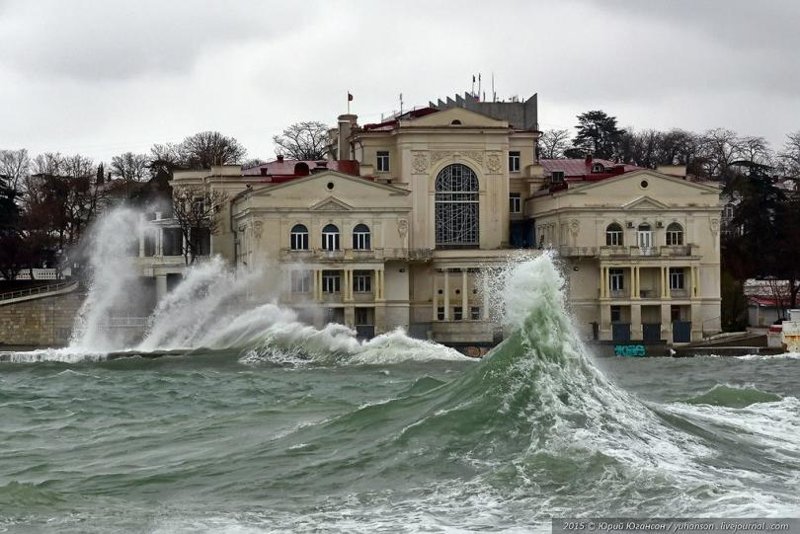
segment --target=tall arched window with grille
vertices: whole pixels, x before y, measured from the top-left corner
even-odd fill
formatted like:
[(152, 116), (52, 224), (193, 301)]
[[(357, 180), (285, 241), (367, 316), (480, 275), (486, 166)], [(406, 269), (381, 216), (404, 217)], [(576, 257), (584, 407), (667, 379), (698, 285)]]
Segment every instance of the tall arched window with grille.
[(616, 223), (612, 223), (607, 226), (606, 231), (606, 246), (622, 246), (624, 243), (623, 234), (623, 230), (620, 224)]
[(290, 250), (308, 250), (309, 246), (308, 234), (308, 230), (306, 226), (302, 224), (297, 224), (292, 227), (290, 234)]
[(477, 248), (479, 244), (479, 183), (476, 175), (472, 169), (462, 164), (452, 164), (441, 170), (437, 176), (435, 184), (435, 236), (437, 248)]
[(666, 231), (666, 245), (670, 246), (683, 245), (684, 240), (683, 237), (683, 229), (681, 225), (674, 222), (669, 224)]
[(322, 231), (322, 249), (330, 251), (339, 250), (340, 246), (340, 236), (338, 227), (333, 224), (327, 224)]
[(353, 230), (353, 250), (371, 250), (371, 237), (369, 227), (363, 223), (355, 226)]

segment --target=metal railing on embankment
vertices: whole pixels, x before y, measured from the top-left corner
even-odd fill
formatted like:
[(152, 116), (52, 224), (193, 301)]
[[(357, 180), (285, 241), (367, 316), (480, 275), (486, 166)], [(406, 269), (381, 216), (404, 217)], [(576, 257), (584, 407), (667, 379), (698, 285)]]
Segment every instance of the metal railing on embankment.
[(71, 291), (77, 287), (79, 283), (77, 280), (61, 282), (56, 284), (48, 284), (4, 293), (0, 293), (0, 302), (19, 299), (24, 299), (27, 297), (44, 297), (55, 293)]

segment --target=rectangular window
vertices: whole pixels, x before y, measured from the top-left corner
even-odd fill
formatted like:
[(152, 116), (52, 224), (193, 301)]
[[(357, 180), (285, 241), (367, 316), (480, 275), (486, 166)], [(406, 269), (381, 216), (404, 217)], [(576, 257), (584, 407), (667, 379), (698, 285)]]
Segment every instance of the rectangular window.
[(308, 233), (298, 232), (291, 234), (291, 250), (308, 250)]
[(560, 183), (564, 181), (565, 177), (564, 171), (553, 171), (551, 175), (552, 182), (555, 183)]
[(520, 151), (509, 151), (509, 172), (520, 172)]
[(623, 233), (621, 229), (612, 229), (606, 231), (606, 242), (607, 246), (621, 246), (623, 242)]
[(353, 271), (353, 287), (354, 292), (365, 293), (371, 292), (371, 271)]
[(339, 271), (322, 271), (322, 289), (323, 293), (336, 293), (340, 292), (341, 277)]
[(457, 320), (462, 320), (463, 316), (462, 311), (462, 307), (458, 306), (460, 307), (454, 307), (453, 310), (453, 319), (459, 321)]
[(679, 290), (684, 289), (684, 273), (682, 268), (677, 268), (669, 267), (669, 289), (677, 289)]
[(370, 232), (365, 232), (353, 231), (353, 250), (371, 250), (370, 236)]
[(471, 314), (471, 319), (474, 320), (478, 320), (481, 318), (480, 313), (480, 307), (479, 307), (474, 306), (470, 308)]
[(373, 323), (370, 319), (370, 308), (355, 308), (355, 325), (370, 325)]
[(156, 253), (156, 229), (147, 229), (144, 234), (144, 257), (153, 257)]
[(522, 213), (521, 202), (521, 193), (510, 193), (510, 213)]
[(203, 197), (195, 197), (192, 203), (192, 213), (195, 218), (203, 218), (205, 215), (205, 203)]
[(619, 322), (622, 320), (621, 313), (621, 307), (619, 306), (611, 306), (610, 309), (610, 316), (611, 322)]
[(444, 309), (444, 307), (437, 307), (437, 320), (444, 320), (445, 316)]
[(668, 230), (666, 234), (666, 243), (668, 246), (683, 245), (683, 232), (679, 230)]
[(176, 228), (164, 228), (162, 235), (162, 251), (164, 256), (179, 256), (183, 254), (182, 246), (183, 240), (183, 236), (180, 228)]
[(611, 268), (613, 269), (609, 269), (609, 287), (611, 291), (622, 291), (624, 288), (624, 273), (623, 269)]
[(296, 270), (291, 272), (291, 277), (292, 293), (307, 293), (311, 291), (311, 271), (298, 271)]
[(389, 151), (377, 151), (377, 172), (389, 172)]
[(192, 228), (190, 233), (192, 245), (192, 253), (196, 256), (208, 256), (210, 253), (210, 238), (211, 236), (210, 229), (206, 227), (195, 227), (197, 228)]
[(322, 247), (324, 250), (331, 251), (339, 250), (339, 232), (323, 232), (322, 237)]

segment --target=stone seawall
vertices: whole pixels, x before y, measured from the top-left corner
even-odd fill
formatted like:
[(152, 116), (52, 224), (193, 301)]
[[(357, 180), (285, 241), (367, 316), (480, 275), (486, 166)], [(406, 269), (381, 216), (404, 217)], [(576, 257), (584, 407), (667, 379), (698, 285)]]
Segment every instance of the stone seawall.
[(70, 293), (34, 299), (26, 301), (0, 305), (0, 349), (5, 345), (52, 347), (64, 346), (68, 343), (76, 315), (85, 297), (84, 293), (80, 291), (75, 291)]

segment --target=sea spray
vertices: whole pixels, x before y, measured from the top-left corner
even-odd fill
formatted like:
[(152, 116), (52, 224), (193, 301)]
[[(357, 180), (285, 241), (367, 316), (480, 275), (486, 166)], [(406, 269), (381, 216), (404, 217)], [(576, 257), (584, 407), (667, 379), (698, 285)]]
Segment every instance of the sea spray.
[(175, 288), (161, 299), (148, 321), (148, 331), (136, 350), (165, 350), (177, 348), (191, 348), (220, 345), (212, 342), (227, 325), (238, 317), (245, 317), (252, 312), (254, 304), (248, 297), (248, 293), (258, 280), (259, 272), (235, 272), (229, 269), (222, 258), (216, 256), (186, 268), (186, 276)]
[(130, 300), (137, 292), (139, 273), (133, 256), (138, 254), (138, 240), (143, 228), (143, 219), (137, 211), (125, 208), (117, 208), (98, 219), (89, 234), (88, 256), (90, 281), (88, 294), (77, 316), (68, 348), (73, 351), (102, 352), (124, 348), (119, 333), (104, 327), (115, 307)]

